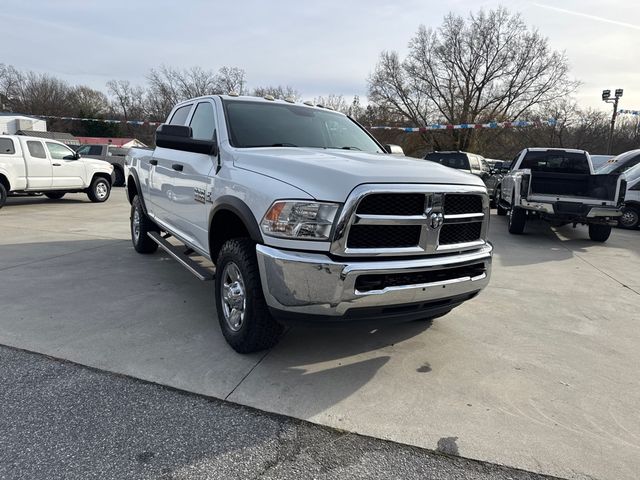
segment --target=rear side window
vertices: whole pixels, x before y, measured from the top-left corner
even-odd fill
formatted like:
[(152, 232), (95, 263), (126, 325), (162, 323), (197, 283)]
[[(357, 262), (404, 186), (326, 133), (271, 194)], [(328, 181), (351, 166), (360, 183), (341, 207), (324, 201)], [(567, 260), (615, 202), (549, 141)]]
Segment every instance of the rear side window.
[(531, 151), (527, 152), (519, 167), (522, 169), (529, 169), (533, 171), (580, 174), (590, 174), (589, 163), (586, 154), (580, 153), (557, 151), (549, 150), (551, 151)]
[(14, 144), (12, 139), (8, 138), (0, 138), (0, 154), (5, 154), (9, 155), (15, 153), (15, 149)]
[(444, 152), (434, 152), (426, 155), (425, 158), (427, 160), (436, 162), (448, 167), (457, 169), (466, 170), (470, 170), (469, 160), (466, 154), (454, 152), (450, 153)]
[(636, 153), (634, 157), (634, 152), (625, 152), (625, 153), (613, 158), (600, 168), (597, 173), (600, 174), (605, 174), (622, 173), (640, 163), (640, 153)]
[(169, 123), (169, 124), (174, 125), (186, 125), (186, 120), (190, 111), (192, 105), (190, 104), (181, 107), (176, 110), (173, 115)]
[(202, 102), (197, 105), (191, 120), (190, 124), (193, 133), (192, 137), (195, 139), (212, 140), (215, 127), (213, 105), (208, 102)]
[(27, 146), (31, 157), (38, 158), (46, 158), (46, 153), (42, 142), (36, 141), (28, 141)]

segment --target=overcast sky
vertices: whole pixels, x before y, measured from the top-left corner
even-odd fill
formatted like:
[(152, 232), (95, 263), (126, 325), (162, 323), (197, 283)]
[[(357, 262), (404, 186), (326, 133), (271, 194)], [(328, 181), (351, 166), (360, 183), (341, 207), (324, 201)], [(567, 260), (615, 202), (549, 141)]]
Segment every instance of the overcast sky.
[(582, 106), (611, 109), (599, 99), (602, 88), (624, 88), (625, 92), (619, 108), (640, 109), (640, 3), (636, 0), (529, 1), (517, 0), (505, 2), (457, 0), (441, 1), (424, 0), (384, 1), (326, 0), (315, 2), (285, 0), (279, 1), (143, 0), (3, 0), (0, 15), (3, 48), (0, 62), (61, 77), (74, 84), (85, 84), (105, 91), (105, 82), (113, 77), (143, 84), (148, 69), (163, 64), (178, 67), (198, 66), (215, 70), (224, 65), (244, 68), (249, 86), (284, 84), (294, 86), (307, 98), (331, 93), (366, 97), (366, 80), (382, 50), (406, 51), (407, 43), (420, 25), (438, 26), (448, 11), (465, 14), (482, 8), (494, 8), (501, 4), (522, 15), (526, 23), (548, 37), (552, 48), (566, 51), (572, 67), (572, 75), (584, 83), (576, 96)]

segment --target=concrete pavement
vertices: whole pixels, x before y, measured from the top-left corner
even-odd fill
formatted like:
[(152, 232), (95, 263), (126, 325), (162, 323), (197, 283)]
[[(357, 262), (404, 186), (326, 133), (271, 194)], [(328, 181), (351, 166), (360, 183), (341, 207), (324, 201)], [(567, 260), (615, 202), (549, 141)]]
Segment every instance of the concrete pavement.
[(640, 414), (639, 350), (640, 232), (616, 230), (604, 246), (589, 241), (585, 228), (552, 230), (544, 224), (528, 225), (525, 236), (508, 236), (503, 218), (492, 217), (491, 238), (497, 248), (491, 285), (480, 297), (432, 323), (416, 322), (376, 329), (357, 327), (326, 328), (298, 327), (289, 330), (279, 345), (269, 352), (247, 356), (236, 355), (224, 342), (217, 325), (210, 284), (200, 283), (165, 255), (142, 256), (134, 253), (128, 237), (128, 206), (122, 189), (116, 189), (107, 204), (88, 204), (82, 194), (60, 200), (11, 198), (0, 212), (0, 306), (0, 342), (108, 370), (351, 431), (472, 458), (570, 478), (635, 479), (640, 468)]

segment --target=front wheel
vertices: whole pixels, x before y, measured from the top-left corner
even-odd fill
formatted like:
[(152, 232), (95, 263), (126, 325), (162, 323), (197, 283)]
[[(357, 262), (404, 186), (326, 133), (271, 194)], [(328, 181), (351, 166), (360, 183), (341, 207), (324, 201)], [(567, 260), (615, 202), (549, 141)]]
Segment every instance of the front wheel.
[(613, 228), (609, 225), (595, 224), (589, 224), (589, 236), (591, 240), (598, 242), (605, 242), (609, 237)]
[(226, 340), (233, 349), (240, 353), (250, 353), (269, 348), (276, 344), (282, 332), (283, 328), (272, 316), (269, 311), (263, 294), (258, 267), (254, 242), (247, 238), (229, 239), (221, 248), (216, 264), (215, 296), (218, 318), (222, 332)]
[(640, 224), (640, 207), (634, 206), (625, 206), (622, 210), (622, 214), (618, 221), (618, 225), (622, 228), (629, 229), (633, 229), (637, 228)]
[(108, 199), (110, 194), (111, 186), (108, 180), (102, 177), (95, 177), (92, 182), (87, 192), (87, 194), (91, 202), (100, 203), (104, 202)]
[(66, 192), (48, 192), (44, 195), (50, 199), (54, 200), (58, 200), (64, 197), (65, 193)]

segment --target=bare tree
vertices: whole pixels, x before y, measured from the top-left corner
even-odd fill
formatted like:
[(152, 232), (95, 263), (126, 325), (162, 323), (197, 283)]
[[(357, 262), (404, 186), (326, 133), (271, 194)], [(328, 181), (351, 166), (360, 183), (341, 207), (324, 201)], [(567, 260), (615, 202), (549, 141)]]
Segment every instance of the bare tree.
[(114, 110), (117, 114), (121, 115), (124, 121), (132, 120), (136, 120), (144, 117), (145, 113), (144, 104), (144, 91), (142, 87), (134, 86), (127, 80), (111, 80), (107, 82), (107, 89), (114, 99), (112, 106)]
[(313, 102), (318, 105), (321, 105), (344, 113), (348, 112), (349, 106), (342, 95), (330, 94), (327, 96), (321, 96), (314, 98)]
[[(534, 30), (528, 29), (519, 15), (513, 15), (503, 8), (486, 12), (482, 10), (465, 18), (452, 14), (447, 15), (439, 29), (431, 29), (421, 26), (410, 42), (408, 56), (402, 61), (396, 52), (383, 52), (373, 74), (369, 77), (369, 92), (371, 100), (396, 112), (418, 126), (441, 121), (448, 123), (478, 123), (490, 121), (515, 120), (555, 98), (570, 94), (578, 84), (568, 78), (569, 66), (564, 54), (550, 49), (547, 39)], [(452, 131), (454, 148), (468, 149), (473, 145), (474, 129)]]
[(29, 114), (40, 115), (64, 115), (69, 113), (69, 106), (68, 99), (70, 92), (70, 87), (66, 82), (49, 75), (36, 73), (31, 71), (25, 72), (18, 71), (12, 67), (5, 68), (3, 83), (3, 88), (9, 108), (13, 111)]
[(104, 93), (86, 86), (75, 86), (70, 91), (68, 101), (75, 117), (76, 116), (87, 118), (94, 118), (99, 117), (107, 113), (109, 108), (108, 98)]
[(264, 97), (270, 95), (277, 99), (292, 99), (295, 101), (300, 101), (302, 98), (301, 94), (294, 88), (288, 85), (286, 86), (279, 85), (277, 86), (273, 86), (257, 87), (252, 91), (252, 95), (258, 97)]
[(161, 120), (165, 118), (175, 104), (186, 99), (215, 94), (224, 94), (232, 92), (243, 93), (245, 84), (245, 72), (237, 67), (221, 67), (217, 73), (197, 67), (186, 69), (180, 69), (164, 66), (155, 69), (151, 69), (147, 77), (148, 86), (146, 96), (147, 113), (154, 120)]

